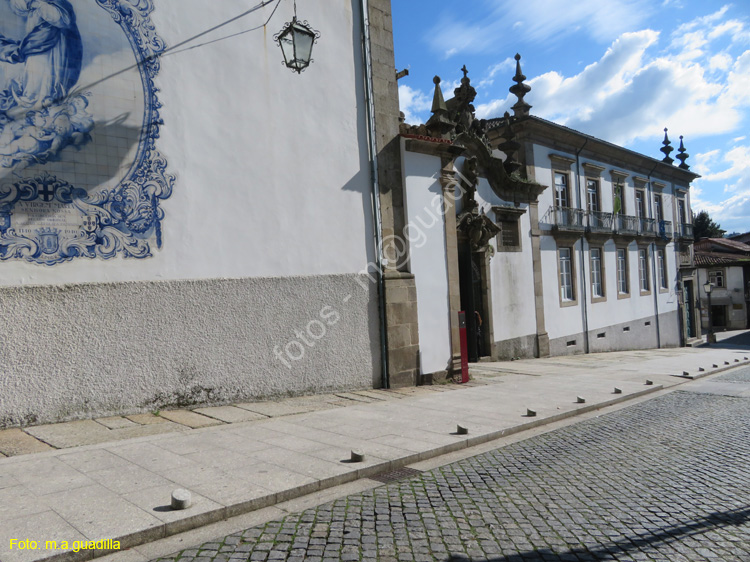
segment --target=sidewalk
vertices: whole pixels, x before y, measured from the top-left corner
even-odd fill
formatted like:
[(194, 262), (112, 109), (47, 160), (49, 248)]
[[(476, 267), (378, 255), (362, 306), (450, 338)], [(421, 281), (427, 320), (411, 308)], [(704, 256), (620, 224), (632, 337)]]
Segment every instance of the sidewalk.
[[(106, 551), (82, 550), (78, 552), (45, 549), (46, 542), (119, 540), (121, 550), (355, 480), (370, 477), (414, 463), (687, 382), (684, 371), (692, 378), (750, 363), (750, 349), (711, 347), (609, 353), (472, 365), (473, 383), (459, 387), (434, 386), (396, 391), (366, 391), (291, 401), (242, 405), (168, 414), (172, 419), (202, 416), (219, 425), (194, 429), (175, 421), (162, 422), (178, 425), (168, 433), (76, 446), (70, 423), (28, 428), (28, 434), (69, 435), (58, 443), (69, 448), (0, 458), (0, 561), (19, 562), (47, 559), (79, 561), (103, 555)], [(209, 415), (222, 411), (226, 417), (262, 408), (280, 415), (249, 420), (226, 423)], [(178, 487), (191, 491), (193, 506), (177, 512), (169, 508), (171, 493)], [(37, 549), (10, 549), (10, 539), (37, 541)], [(364, 462), (350, 462), (352, 449), (365, 453)], [(109, 429), (103, 426), (94, 439), (131, 427)], [(468, 435), (457, 435), (457, 423), (468, 427)], [(304, 402), (311, 408), (303, 413), (291, 413)], [(325, 409), (315, 409), (312, 405), (339, 401)], [(529, 418), (527, 408), (537, 412)]]

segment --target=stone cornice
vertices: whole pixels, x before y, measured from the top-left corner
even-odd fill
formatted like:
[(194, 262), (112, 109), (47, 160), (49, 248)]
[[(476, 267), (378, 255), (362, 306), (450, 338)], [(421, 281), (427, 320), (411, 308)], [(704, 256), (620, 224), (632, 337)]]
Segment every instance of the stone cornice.
[[(679, 184), (687, 185), (701, 176), (690, 171), (684, 170), (656, 159), (574, 130), (534, 116), (528, 116), (514, 121), (513, 126), (517, 142), (530, 142), (563, 152), (575, 154), (580, 150), (580, 157), (595, 160), (609, 165), (627, 169), (639, 175)], [(492, 130), (488, 133), (489, 139), (495, 139), (499, 131)]]

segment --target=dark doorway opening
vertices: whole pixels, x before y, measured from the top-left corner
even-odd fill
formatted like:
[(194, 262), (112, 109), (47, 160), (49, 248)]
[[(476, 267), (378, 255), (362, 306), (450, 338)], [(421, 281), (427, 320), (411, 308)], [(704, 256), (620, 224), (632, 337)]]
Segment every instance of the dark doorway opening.
[(466, 314), (468, 362), (477, 362), (479, 358), (490, 354), (486, 342), (486, 316), (484, 304), (484, 293), (483, 264), (484, 256), (483, 252), (472, 252), (468, 241), (459, 241), (459, 272), (461, 307)]
[(684, 298), (686, 326), (687, 338), (693, 338), (697, 337), (697, 333), (695, 324), (694, 307), (694, 293), (692, 280), (684, 280)]

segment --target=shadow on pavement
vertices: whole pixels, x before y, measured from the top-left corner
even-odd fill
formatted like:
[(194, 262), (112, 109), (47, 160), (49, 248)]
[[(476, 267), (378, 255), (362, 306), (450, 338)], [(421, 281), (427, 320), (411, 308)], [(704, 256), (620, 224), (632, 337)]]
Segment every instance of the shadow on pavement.
[(626, 537), (620, 540), (590, 548), (575, 548), (564, 552), (556, 553), (548, 549), (544, 549), (524, 552), (498, 558), (486, 559), (467, 558), (459, 556), (451, 556), (444, 562), (573, 562), (593, 562), (601, 560), (615, 560), (618, 555), (627, 553), (645, 547), (675, 542), (686, 536), (697, 535), (716, 528), (741, 525), (750, 521), (750, 508), (713, 513), (701, 519), (689, 522), (679, 526), (669, 527), (656, 533)]
[(734, 335), (723, 338), (721, 333), (717, 333), (717, 343), (708, 344), (704, 343), (696, 347), (702, 348), (709, 347), (713, 348), (738, 349), (746, 349), (750, 350), (750, 331), (744, 331)]

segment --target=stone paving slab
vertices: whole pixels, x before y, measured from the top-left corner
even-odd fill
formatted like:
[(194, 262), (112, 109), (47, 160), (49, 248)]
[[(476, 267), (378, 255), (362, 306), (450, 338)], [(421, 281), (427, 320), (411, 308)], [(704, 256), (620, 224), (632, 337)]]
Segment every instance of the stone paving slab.
[(173, 423), (165, 418), (156, 415), (152, 413), (146, 413), (142, 414), (137, 414), (125, 416), (128, 419), (134, 422), (142, 425), (159, 424), (166, 424)]
[(0, 453), (3, 456), (11, 456), (22, 455), (41, 452), (54, 449), (54, 448), (20, 429), (14, 428), (9, 429), (0, 430)]
[(234, 423), (266, 419), (268, 416), (237, 407), (233, 406), (215, 406), (217, 407), (196, 408), (193, 412), (219, 420), (226, 423)]
[(80, 420), (69, 422), (29, 427), (23, 431), (59, 449), (108, 442), (112, 441), (160, 434), (170, 432), (175, 430), (174, 426), (158, 424), (148, 425), (134, 425), (119, 429), (109, 429), (103, 425), (93, 420)]
[(138, 424), (135, 422), (122, 416), (113, 416), (111, 417), (101, 418), (97, 418), (93, 420), (103, 425), (109, 429), (120, 429), (137, 426)]
[(193, 429), (218, 425), (220, 425), (225, 422), (186, 410), (168, 410), (166, 411), (161, 411), (159, 415), (168, 420)]
[[(63, 523), (92, 540), (121, 539), (129, 544), (140, 544), (192, 526), (257, 509), (358, 478), (374, 476), (376, 470), (388, 470), (560, 420), (672, 386), (689, 382), (667, 374), (680, 371), (693, 358), (692, 354), (661, 356), (663, 374), (649, 375), (649, 361), (643, 361), (644, 369), (633, 373), (592, 367), (549, 370), (541, 376), (499, 375), (454, 392), (414, 391), (400, 394), (401, 398), (369, 403), (355, 403), (345, 408), (336, 407), (334, 397), (321, 398), (323, 402), (334, 405), (322, 410), (259, 421), (228, 424), (74, 448), (0, 460), (0, 555), (2, 562), (25, 562), (24, 555), (8, 550), (4, 529), (18, 529), (23, 516), (28, 529), (34, 519), (42, 530), (51, 508), (61, 501), (66, 505), (54, 514), (64, 513)], [(171, 488), (185, 487), (202, 497), (202, 509), (158, 517), (168, 500), (163, 493)], [(350, 450), (362, 449), (372, 464), (345, 463)], [(469, 435), (456, 435), (456, 424), (468, 419)], [(71, 553), (66, 562), (79, 562), (91, 553)], [(538, 417), (526, 418), (526, 407), (536, 408)], [(575, 404), (575, 395), (586, 395), (586, 404)], [(40, 510), (22, 516), (24, 505)], [(646, 375), (654, 379), (655, 385), (645, 386)], [(718, 359), (719, 351), (700, 358)], [(38, 551), (35, 559), (44, 559), (50, 555)], [(92, 421), (103, 432), (127, 431), (110, 430)], [(613, 394), (614, 387), (622, 388), (622, 394)]]

